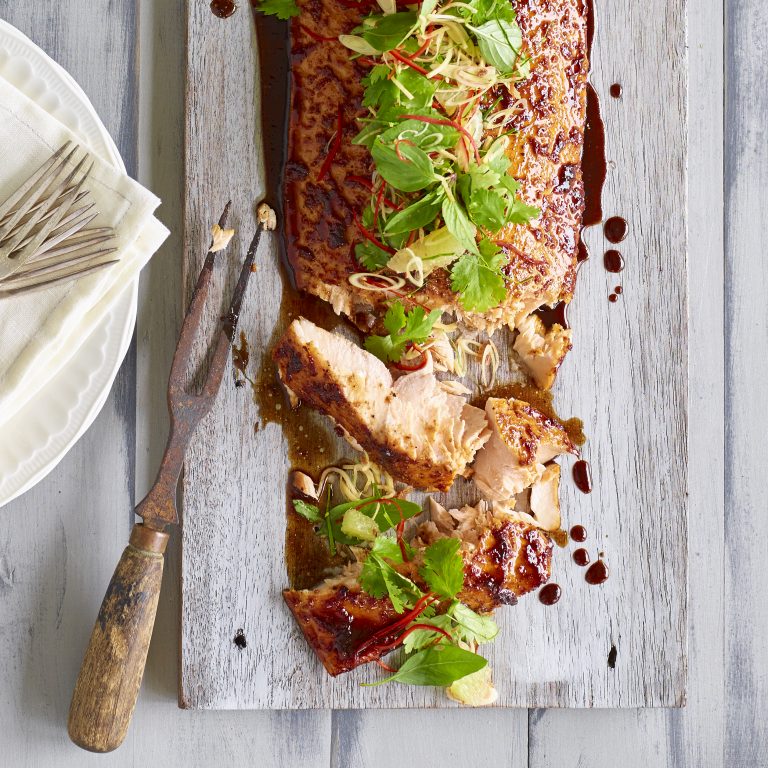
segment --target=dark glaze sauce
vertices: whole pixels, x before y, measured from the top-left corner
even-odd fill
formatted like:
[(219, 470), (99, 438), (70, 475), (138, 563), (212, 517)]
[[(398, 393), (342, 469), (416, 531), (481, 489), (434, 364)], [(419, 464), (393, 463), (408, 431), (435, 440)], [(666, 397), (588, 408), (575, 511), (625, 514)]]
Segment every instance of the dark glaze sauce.
[(619, 295), (621, 295), (623, 292), (623, 287), (620, 285), (619, 285), (614, 288), (614, 292)]
[(619, 273), (625, 268), (624, 259), (619, 251), (611, 249), (606, 251), (604, 255), (604, 264), (606, 271), (613, 273)]
[(598, 585), (603, 583), (608, 579), (609, 575), (608, 569), (605, 563), (602, 559), (598, 559), (586, 570), (585, 579), (590, 585)]
[(542, 321), (547, 328), (551, 328), (552, 326), (557, 324), (566, 329), (570, 328), (567, 316), (567, 311), (568, 305), (563, 300), (553, 307), (544, 306), (539, 308), (534, 312)]
[(570, 530), (570, 536), (573, 541), (580, 543), (584, 542), (587, 538), (587, 532), (585, 527), (581, 525), (574, 525)]
[(606, 177), (607, 167), (605, 151), (605, 129), (600, 113), (599, 99), (592, 85), (587, 83), (587, 92), (586, 119), (584, 138), (584, 146), (582, 158), (582, 172), (584, 187), (585, 206), (583, 217), (583, 227), (599, 224), (602, 219), (602, 189)]
[(578, 489), (583, 493), (591, 493), (592, 489), (592, 484), (591, 469), (589, 463), (584, 460), (579, 460), (574, 463), (572, 471), (574, 481)]
[(212, 0), (210, 3), (210, 8), (213, 14), (219, 18), (228, 18), (234, 14), (238, 7), (233, 0)]
[(573, 552), (573, 559), (575, 563), (579, 566), (583, 567), (590, 563), (590, 558), (589, 554), (587, 550), (583, 548), (579, 548)]
[(563, 426), (571, 441), (576, 445), (583, 445), (586, 439), (583, 429), (583, 422), (579, 418), (562, 419), (555, 411), (553, 405), (553, 394), (549, 391), (540, 389), (528, 384), (509, 384), (495, 387), (491, 392), (486, 393), (474, 400), (472, 404), (482, 408), (489, 397), (505, 398), (513, 398), (525, 401), (540, 411), (546, 416), (559, 422)]
[(608, 297), (609, 302), (614, 303), (618, 302), (618, 295), (615, 293), (611, 293)]
[(561, 596), (561, 589), (559, 585), (555, 583), (551, 583), (544, 586), (540, 591), (538, 596), (541, 603), (545, 605), (550, 606), (558, 602)]
[(623, 217), (617, 216), (612, 216), (604, 222), (604, 231), (606, 239), (610, 242), (616, 244), (624, 240), (627, 234), (628, 226), (627, 222)]
[(612, 98), (618, 99), (622, 96), (622, 87), (620, 83), (615, 83), (611, 85), (609, 91)]

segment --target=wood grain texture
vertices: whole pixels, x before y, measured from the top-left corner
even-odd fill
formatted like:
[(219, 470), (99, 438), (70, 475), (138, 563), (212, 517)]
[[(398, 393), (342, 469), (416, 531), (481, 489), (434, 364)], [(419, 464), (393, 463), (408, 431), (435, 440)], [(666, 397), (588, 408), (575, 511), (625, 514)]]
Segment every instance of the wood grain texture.
[(763, 598), (765, 571), (763, 544), (768, 528), (768, 518), (765, 513), (765, 457), (760, 441), (768, 428), (768, 416), (764, 406), (766, 389), (762, 379), (765, 372), (768, 329), (764, 313), (752, 309), (753, 300), (766, 294), (768, 275), (760, 256), (765, 238), (765, 213), (768, 208), (768, 194), (762, 181), (768, 171), (768, 162), (762, 128), (768, 112), (768, 101), (763, 78), (767, 53), (768, 7), (758, 0), (726, 5), (728, 24), (726, 47), (729, 66), (725, 105), (725, 143), (729, 150), (725, 167), (725, 362), (726, 427), (725, 492), (727, 515), (725, 529), (725, 612), (726, 708), (730, 716), (725, 745), (726, 762), (733, 765), (757, 765), (765, 762), (768, 742), (768, 722), (757, 703), (768, 699), (768, 671), (765, 664), (766, 633), (768, 629), (768, 602)]
[[(562, 499), (567, 523), (586, 523), (592, 556), (604, 551), (613, 576), (600, 590), (588, 586), (565, 552), (555, 558), (553, 579), (564, 586), (565, 598), (552, 609), (531, 598), (499, 614), (502, 631), (488, 653), (500, 694), (499, 706), (678, 706), (684, 702), (686, 627), (686, 488), (687, 308), (686, 285), (686, 73), (684, 5), (653, 0), (652, 7), (597, 2), (598, 29), (593, 80), (603, 99), (611, 164), (604, 194), (605, 216), (620, 214), (629, 220), (623, 300), (613, 305), (606, 298), (618, 280), (601, 269), (601, 254), (607, 244), (597, 230), (586, 233), (595, 256), (583, 269), (571, 317), (576, 330), (575, 347), (562, 372), (556, 395), (559, 412), (583, 417), (590, 438), (585, 450), (596, 475), (596, 490), (586, 498), (565, 482)], [(378, 678), (374, 669), (361, 669), (333, 680), (324, 674), (278, 597), (286, 579), (281, 543), (285, 504), (283, 481), (289, 470), (285, 440), (276, 425), (252, 432), (259, 413), (246, 390), (225, 386), (209, 419), (204, 422), (188, 455), (184, 482), (181, 703), (193, 708), (453, 707), (441, 691), (392, 686), (364, 690), (358, 683)], [(187, 291), (196, 277), (210, 224), (224, 199), (232, 196), (243, 241), (250, 236), (252, 205), (258, 200), (262, 175), (258, 104), (270, 94), (260, 94), (251, 19), (241, 13), (222, 23), (202, 3), (188, 2), (185, 247)], [(264, 253), (241, 324), (252, 345), (252, 370), (259, 371), (279, 325), (280, 280), (274, 252)], [(608, 86), (619, 78), (625, 94), (619, 102), (607, 96)], [(238, 628), (243, 628), (249, 645), (242, 651), (232, 641)], [(659, 55), (666, 62), (662, 93), (656, 70)], [(235, 272), (219, 273), (220, 293)], [(606, 661), (613, 646), (618, 652), (615, 669)], [(211, 323), (220, 312), (220, 303), (208, 309)], [(205, 352), (201, 345), (192, 366), (198, 366)], [(670, 199), (676, 202), (675, 216), (668, 216)]]
[[(164, 553), (169, 534), (156, 533), (154, 537), (160, 540), (159, 546), (146, 549), (132, 535), (131, 542), (123, 552), (108, 587), (96, 620), (75, 687), (69, 712), (68, 733), (75, 744), (92, 752), (110, 752), (121, 745), (126, 735), (135, 707), (143, 678), (147, 655), (154, 626), (164, 567)], [(143, 526), (134, 526), (134, 532), (143, 530)]]

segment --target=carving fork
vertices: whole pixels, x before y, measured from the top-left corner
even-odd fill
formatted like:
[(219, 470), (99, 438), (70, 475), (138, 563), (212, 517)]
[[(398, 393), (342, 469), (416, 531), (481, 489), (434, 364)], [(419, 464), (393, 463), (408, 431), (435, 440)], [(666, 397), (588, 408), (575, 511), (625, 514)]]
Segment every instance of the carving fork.
[[(160, 592), (165, 550), (169, 537), (166, 526), (178, 523), (176, 492), (186, 447), (198, 423), (211, 409), (221, 384), (262, 229), (260, 225), (249, 247), (228, 313), (224, 317), (205, 383), (199, 395), (186, 393), (183, 382), (213, 273), (215, 252), (208, 252), (183, 323), (170, 374), (168, 392), (170, 431), (164, 456), (154, 485), (135, 511), (144, 521), (135, 525), (104, 597), (75, 687), (69, 713), (68, 731), (73, 743), (89, 751), (108, 752), (118, 747), (124, 739), (134, 710), (143, 675)], [(228, 202), (219, 222), (224, 227), (230, 206)]]

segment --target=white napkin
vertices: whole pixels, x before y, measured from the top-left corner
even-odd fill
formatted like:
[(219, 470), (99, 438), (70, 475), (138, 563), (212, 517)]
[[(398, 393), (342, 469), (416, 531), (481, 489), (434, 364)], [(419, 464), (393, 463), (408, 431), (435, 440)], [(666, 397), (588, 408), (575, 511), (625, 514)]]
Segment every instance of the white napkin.
[[(109, 311), (112, 302), (131, 282), (168, 235), (167, 229), (151, 215), (160, 202), (153, 194), (92, 152), (93, 169), (85, 185), (100, 214), (88, 226), (112, 226), (116, 234), (114, 245), (119, 250), (111, 257), (121, 259), (119, 263), (83, 278), (24, 295), (0, 299), (0, 427), (36, 394), (72, 357)], [(82, 144), (69, 130), (0, 76), (0, 201), (5, 200), (16, 189), (67, 140)]]

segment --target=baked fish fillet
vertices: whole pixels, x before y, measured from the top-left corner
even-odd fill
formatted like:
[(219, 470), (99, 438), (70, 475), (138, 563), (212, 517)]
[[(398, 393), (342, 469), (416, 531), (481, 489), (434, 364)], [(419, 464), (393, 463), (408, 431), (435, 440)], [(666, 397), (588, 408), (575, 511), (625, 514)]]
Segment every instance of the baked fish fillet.
[[(521, 183), (521, 199), (541, 209), (540, 218), (525, 225), (510, 225), (496, 238), (508, 256), (508, 294), (503, 304), (483, 314), (463, 312), (450, 288), (448, 274), (442, 269), (433, 273), (417, 296), (422, 305), (454, 312), (470, 326), (492, 330), (506, 323), (515, 327), (537, 308), (572, 299), (575, 282), (578, 249), (584, 202), (581, 162), (586, 110), (587, 44), (587, 0), (511, 0), (522, 32), (524, 52), (531, 57), (531, 76), (517, 84), (518, 95), (501, 101), (499, 110), (515, 100), (520, 108), (506, 128), (513, 130), (508, 154), (512, 162), (510, 171)], [(349, 276), (361, 270), (354, 257), (354, 245), (361, 240), (352, 213), (361, 212), (370, 194), (355, 178), (370, 178), (371, 166), (367, 149), (350, 143), (358, 131), (354, 118), (362, 114), (360, 82), (368, 68), (352, 59), (349, 50), (335, 40), (318, 40), (349, 32), (360, 20), (362, 12), (336, 0), (299, 0), (301, 14), (291, 22), (292, 87), (285, 194), (287, 250), (298, 288), (330, 302), (338, 314), (345, 314), (364, 330), (372, 328), (393, 295), (351, 286)], [(337, 154), (322, 180), (318, 176), (341, 123), (342, 131)], [(559, 356), (546, 370), (555, 370), (570, 346), (570, 338), (557, 340)], [(545, 387), (554, 372), (540, 375)]]
[(466, 403), (464, 397), (447, 392), (436, 379), (429, 364), (423, 369), (394, 380), (386, 366), (377, 358), (340, 335), (328, 332), (302, 317), (291, 324), (273, 352), (281, 379), (293, 396), (331, 417), (354, 447), (364, 450), (375, 463), (403, 483), (425, 490), (447, 490), (457, 475), (463, 472), (490, 435), (484, 411)]

